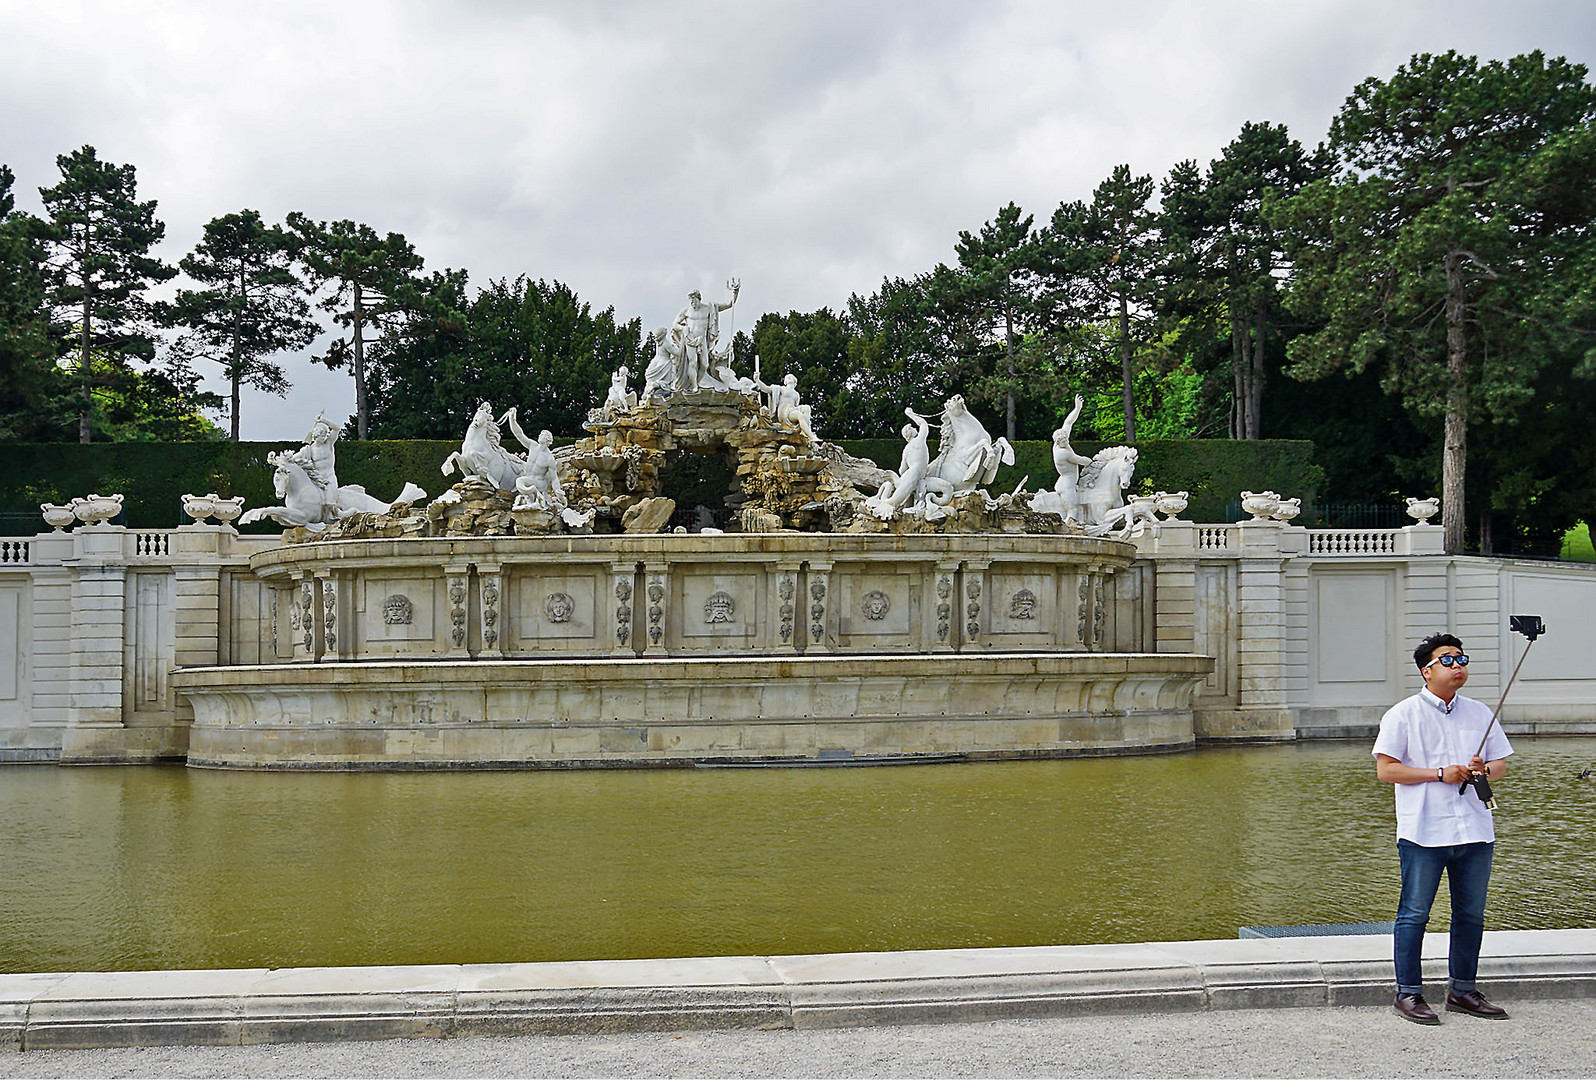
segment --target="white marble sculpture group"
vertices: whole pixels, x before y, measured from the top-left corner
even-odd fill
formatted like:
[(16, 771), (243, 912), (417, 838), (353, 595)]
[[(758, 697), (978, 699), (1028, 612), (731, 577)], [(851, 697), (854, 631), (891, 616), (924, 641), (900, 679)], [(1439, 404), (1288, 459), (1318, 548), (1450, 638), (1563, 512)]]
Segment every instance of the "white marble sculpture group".
[[(596, 511), (594, 471), (633, 478), (665, 461), (662, 446), (636, 434), (664, 422), (662, 409), (680, 402), (706, 409), (730, 409), (739, 426), (768, 431), (746, 483), (755, 487), (832, 470), (834, 477), (818, 487), (829, 495), (803, 505), (804, 510), (828, 509), (833, 521), (878, 523), (864, 532), (952, 528), (951, 518), (991, 521), (1001, 512), (1030, 522), (1058, 519), (1049, 531), (1124, 536), (1160, 512), (1170, 517), (1185, 509), (1186, 492), (1126, 497), (1138, 459), (1134, 447), (1111, 446), (1089, 458), (1075, 451), (1069, 439), (1085, 403), (1080, 396), (1052, 439), (1056, 478), (1050, 489), (1028, 493), (1021, 487), (995, 499), (984, 489), (1016, 455), (1006, 438), (993, 439), (956, 393), (939, 410), (936, 453), (931, 450), (932, 421), (912, 408), (905, 409), (904, 448), (897, 471), (878, 469), (821, 440), (791, 372), (775, 383), (764, 381), (756, 356), (750, 377), (735, 373), (730, 336), (721, 334), (720, 315), (733, 309), (741, 284), (733, 278), (728, 301), (707, 303), (696, 289), (671, 324), (650, 336), (653, 350), (640, 393), (629, 386), (633, 373), (623, 365), (613, 375), (603, 404), (589, 414), (588, 430), (629, 432), (630, 443), (612, 434), (581, 453), (555, 452), (549, 430), (532, 439), (522, 430), (514, 406), (497, 416), (490, 402), (479, 404), (460, 446), (441, 466), (445, 476), (459, 472), (463, 479), (427, 508), (433, 518), (461, 517), (465, 507), (508, 507), (508, 514), (496, 511), (499, 528), (513, 515), (517, 531), (591, 531)], [(410, 482), (392, 503), (381, 502), (356, 485), (339, 485), (336, 476), (336, 427), (323, 416), (317, 419), (300, 449), (268, 455), (281, 505), (251, 509), (242, 515), (242, 524), (268, 518), (313, 534), (358, 515), (414, 514), (409, 505), (427, 497), (419, 486)], [(525, 451), (515, 453), (502, 442), (505, 427)], [(641, 495), (612, 500), (614, 513), (631, 506)], [(197, 504), (217, 505), (216, 498), (186, 496)], [(862, 494), (855, 485), (875, 486), (874, 494)]]

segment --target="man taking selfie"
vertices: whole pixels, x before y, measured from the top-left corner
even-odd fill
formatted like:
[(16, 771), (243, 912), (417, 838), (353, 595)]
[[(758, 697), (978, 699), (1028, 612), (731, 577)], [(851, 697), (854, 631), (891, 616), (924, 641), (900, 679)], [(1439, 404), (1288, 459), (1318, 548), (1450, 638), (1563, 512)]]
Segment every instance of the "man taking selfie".
[(1505, 774), (1505, 759), (1514, 751), (1486, 705), (1458, 693), (1467, 681), (1469, 660), (1458, 637), (1436, 633), (1420, 643), (1413, 654), (1425, 687), (1385, 712), (1373, 750), (1379, 780), (1394, 784), (1401, 886), (1394, 938), (1397, 1013), (1412, 1022), (1433, 1025), (1441, 1022), (1423, 998), (1421, 960), (1425, 929), (1443, 870), (1447, 874), (1451, 903), (1449, 975), (1445, 1009), (1491, 1019), (1506, 1019), (1508, 1014), (1482, 997), (1475, 985), (1495, 836), (1492, 812), (1471, 780), (1479, 776), (1495, 782)]

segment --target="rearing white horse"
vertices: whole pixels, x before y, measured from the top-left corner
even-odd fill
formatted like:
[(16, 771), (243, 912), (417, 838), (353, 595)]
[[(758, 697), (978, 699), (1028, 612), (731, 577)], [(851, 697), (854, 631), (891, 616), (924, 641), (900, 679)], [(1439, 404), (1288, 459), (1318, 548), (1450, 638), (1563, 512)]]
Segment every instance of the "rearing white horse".
[(502, 447), (499, 423), (511, 417), (513, 410), (496, 422), (490, 403), (484, 401), (478, 407), (463, 439), (461, 449), (450, 455), (441, 465), (443, 475), (452, 475), (457, 464), (466, 477), (476, 476), (491, 481), (500, 491), (515, 492), (517, 479), (524, 473), (525, 460)]

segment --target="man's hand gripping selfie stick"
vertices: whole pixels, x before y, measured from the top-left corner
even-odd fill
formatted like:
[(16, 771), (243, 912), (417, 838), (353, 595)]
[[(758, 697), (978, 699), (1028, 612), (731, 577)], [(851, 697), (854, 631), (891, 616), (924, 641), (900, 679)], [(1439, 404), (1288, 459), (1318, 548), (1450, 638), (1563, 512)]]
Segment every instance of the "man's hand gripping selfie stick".
[[(1538, 615), (1512, 615), (1509, 621), (1510, 630), (1525, 635), (1529, 641), (1514, 670), (1483, 736), (1475, 757), (1482, 755), (1492, 727), (1498, 723), (1498, 716), (1531, 648), (1538, 637), (1545, 632), (1545, 624)], [(1476, 788), (1478, 796), (1486, 808), (1494, 810), (1496, 804), (1486, 775), (1476, 774), (1460, 784), (1459, 795), (1465, 794), (1471, 786)]]

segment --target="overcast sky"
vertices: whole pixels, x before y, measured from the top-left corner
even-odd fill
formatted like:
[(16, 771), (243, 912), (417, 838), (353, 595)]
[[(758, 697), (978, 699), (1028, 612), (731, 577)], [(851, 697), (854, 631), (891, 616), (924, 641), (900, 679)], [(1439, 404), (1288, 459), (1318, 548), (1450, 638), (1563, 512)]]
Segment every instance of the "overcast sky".
[[(16, 171), (19, 206), (38, 212), (37, 188), (56, 183), (55, 155), (92, 143), (106, 161), (137, 166), (141, 198), (156, 198), (168, 231), (161, 253), (173, 263), (195, 244), (207, 219), (249, 207), (276, 221), (292, 210), (405, 233), (431, 268), (467, 268), (475, 283), (521, 274), (565, 281), (585, 300), (652, 327), (668, 322), (693, 287), (718, 297), (732, 274), (745, 283), (734, 325), (747, 330), (762, 312), (843, 307), (849, 295), (950, 260), (958, 230), (976, 229), (1011, 199), (1044, 221), (1060, 202), (1082, 198), (1120, 162), (1159, 178), (1180, 159), (1212, 160), (1246, 120), (1285, 123), (1306, 146), (1317, 143), (1351, 88), (1365, 76), (1387, 77), (1413, 53), (1453, 50), (1496, 59), (1535, 49), (1596, 66), (1596, 4), (1583, 0), (1190, 3), (772, 2), (301, 2), (0, 0), (0, 160)], [(284, 401), (250, 392), (241, 411), (244, 438), (298, 438), (319, 409), (344, 417), (354, 408), (351, 379), (289, 356), (293, 393)]]

